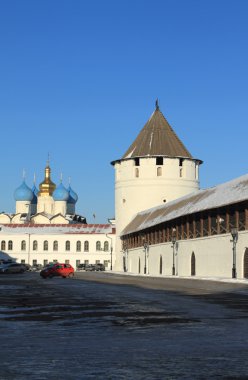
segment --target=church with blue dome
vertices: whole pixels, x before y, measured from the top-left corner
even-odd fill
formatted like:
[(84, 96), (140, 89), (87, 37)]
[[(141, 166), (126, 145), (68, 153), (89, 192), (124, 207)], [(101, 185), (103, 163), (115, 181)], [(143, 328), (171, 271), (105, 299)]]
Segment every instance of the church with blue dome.
[(70, 183), (68, 188), (65, 187), (61, 179), (59, 184), (56, 187), (51, 178), (51, 169), (48, 160), (45, 170), (45, 178), (40, 184), (38, 190), (34, 182), (33, 188), (28, 187), (24, 178), (21, 184), (14, 192), (14, 197), (16, 204), (16, 210), (15, 214), (0, 214), (0, 223), (6, 223), (21, 224), (25, 223), (42, 224), (59, 224), (82, 223), (86, 224), (86, 218), (76, 213), (76, 204), (78, 200), (78, 196), (74, 190), (72, 189)]

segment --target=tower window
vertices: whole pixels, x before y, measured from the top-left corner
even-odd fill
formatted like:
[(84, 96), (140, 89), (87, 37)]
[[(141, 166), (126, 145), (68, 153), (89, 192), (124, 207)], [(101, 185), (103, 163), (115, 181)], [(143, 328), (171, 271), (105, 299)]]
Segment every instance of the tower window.
[(183, 170), (184, 169), (180, 168), (179, 173), (180, 177), (184, 176), (183, 175)]
[(139, 158), (135, 158), (134, 160), (135, 164), (135, 166), (140, 166), (140, 159)]
[(157, 157), (156, 160), (156, 165), (163, 165), (163, 157)]
[(135, 177), (138, 178), (139, 176), (139, 168), (135, 168)]
[(181, 157), (179, 160), (179, 166), (183, 166), (183, 161), (184, 161)]
[(158, 167), (157, 170), (157, 176), (162, 176), (162, 167)]

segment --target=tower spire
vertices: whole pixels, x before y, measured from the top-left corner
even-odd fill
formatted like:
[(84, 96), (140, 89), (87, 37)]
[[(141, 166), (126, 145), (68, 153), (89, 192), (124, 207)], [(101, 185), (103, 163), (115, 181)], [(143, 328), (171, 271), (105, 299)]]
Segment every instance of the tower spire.
[(159, 110), (159, 102), (157, 97), (155, 104), (156, 111), (157, 110)]
[(48, 152), (47, 166), (48, 168), (50, 165), (50, 153)]

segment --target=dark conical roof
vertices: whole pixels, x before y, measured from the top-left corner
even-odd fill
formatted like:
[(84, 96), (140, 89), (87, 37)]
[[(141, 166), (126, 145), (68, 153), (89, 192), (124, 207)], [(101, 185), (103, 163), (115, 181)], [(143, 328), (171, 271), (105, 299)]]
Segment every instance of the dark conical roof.
[(156, 101), (156, 108), (152, 115), (139, 134), (135, 140), (123, 156), (122, 159), (134, 158), (134, 157), (157, 156), (178, 157), (193, 158), (190, 153), (178, 137), (160, 110)]

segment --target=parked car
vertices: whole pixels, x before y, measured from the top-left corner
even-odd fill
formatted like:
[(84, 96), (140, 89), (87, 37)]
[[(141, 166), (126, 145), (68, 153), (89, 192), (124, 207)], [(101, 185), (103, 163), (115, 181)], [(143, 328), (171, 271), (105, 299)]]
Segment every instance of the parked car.
[(105, 271), (105, 267), (104, 264), (98, 263), (99, 264), (95, 264), (95, 270), (98, 271)]
[(43, 268), (44, 267), (40, 264), (36, 264), (31, 267), (31, 271), (34, 271), (32, 272), (37, 271), (41, 271)]
[(95, 265), (93, 264), (87, 264), (85, 267), (85, 271), (95, 271)]
[(60, 276), (64, 278), (74, 276), (74, 269), (70, 264), (58, 263), (54, 263), (56, 264), (52, 264), (41, 270), (40, 275), (43, 278), (51, 278), (56, 276)]
[(85, 270), (85, 268), (87, 264), (79, 264), (77, 267), (77, 271), (81, 271)]
[(0, 273), (8, 274), (13, 273), (23, 273), (27, 270), (26, 269), (23, 265), (18, 263), (12, 263), (14, 262), (0, 265)]

